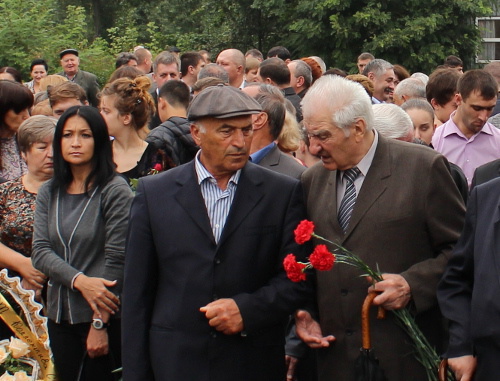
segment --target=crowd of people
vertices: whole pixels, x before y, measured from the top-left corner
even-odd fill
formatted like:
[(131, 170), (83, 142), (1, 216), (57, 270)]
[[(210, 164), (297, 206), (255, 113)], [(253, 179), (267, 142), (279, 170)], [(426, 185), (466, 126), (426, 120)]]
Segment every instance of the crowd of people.
[[(58, 380), (115, 380), (121, 367), (124, 381), (167, 380), (227, 381), (242, 380), (350, 381), (356, 379), (356, 362), (361, 344), (361, 307), (368, 292), (378, 293), (373, 303), (387, 310), (409, 309), (430, 343), (446, 358), (458, 381), (500, 379), (500, 368), (497, 364), (500, 314), (498, 271), (500, 224), (500, 61), (487, 64), (484, 68), (464, 71), (461, 59), (450, 55), (433, 73), (410, 73), (404, 67), (363, 52), (356, 62), (359, 73), (349, 74), (338, 68), (328, 68), (319, 56), (294, 59), (284, 46), (272, 47), (265, 56), (258, 50), (223, 49), (212, 63), (208, 51), (164, 51), (154, 57), (148, 49), (140, 46), (116, 56), (116, 70), (101, 89), (94, 74), (81, 70), (78, 49), (60, 51), (61, 72), (51, 75), (46, 61), (38, 57), (30, 64), (31, 81), (23, 83), (19, 71), (10, 67), (0, 68), (0, 265), (23, 283), (44, 306)], [(340, 244), (383, 273), (383, 280), (373, 284), (354, 268), (336, 266), (330, 271), (311, 273), (304, 282), (291, 282), (282, 265), (289, 252), (304, 262), (318, 239), (300, 245), (294, 239), (294, 229), (304, 218), (314, 222), (316, 234)], [(372, 335), (378, 359), (387, 380), (425, 380), (427, 371), (416, 359), (409, 339), (390, 313), (385, 320), (372, 320)]]

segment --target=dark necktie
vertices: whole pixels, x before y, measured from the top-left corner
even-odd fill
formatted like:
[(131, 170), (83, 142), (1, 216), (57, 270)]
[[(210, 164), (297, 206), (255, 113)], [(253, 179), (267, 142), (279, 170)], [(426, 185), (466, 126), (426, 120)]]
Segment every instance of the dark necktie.
[(361, 171), (356, 167), (355, 167), (344, 171), (343, 177), (346, 179), (346, 188), (344, 196), (341, 202), (340, 207), (338, 213), (338, 220), (341, 227), (345, 233), (347, 229), (356, 200), (356, 190), (354, 184), (355, 179), (357, 178)]

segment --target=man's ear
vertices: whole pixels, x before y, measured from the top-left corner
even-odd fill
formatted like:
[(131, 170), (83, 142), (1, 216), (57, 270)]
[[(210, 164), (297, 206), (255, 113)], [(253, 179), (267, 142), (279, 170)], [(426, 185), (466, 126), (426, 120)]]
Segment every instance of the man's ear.
[(163, 110), (167, 108), (168, 107), (168, 103), (163, 98), (159, 96), (158, 99), (158, 109), (162, 109)]
[(296, 77), (296, 83), (297, 87), (302, 87), (304, 85), (305, 81), (303, 76), (298, 76), (300, 77)]
[(195, 142), (199, 147), (201, 142), (200, 136), (201, 132), (200, 130), (200, 126), (193, 123), (192, 123), (190, 127), (191, 134)]
[(366, 133), (366, 121), (362, 118), (358, 118), (355, 122), (353, 132), (357, 141), (361, 141)]
[(262, 128), (266, 125), (268, 120), (268, 116), (266, 112), (261, 112), (257, 114), (254, 114), (252, 117), (253, 130), (258, 130)]
[(375, 76), (373, 72), (369, 72), (367, 75), (368, 78), (373, 81), (375, 78)]
[(435, 98), (432, 98), (430, 102), (430, 103), (434, 110), (438, 109), (440, 107)]

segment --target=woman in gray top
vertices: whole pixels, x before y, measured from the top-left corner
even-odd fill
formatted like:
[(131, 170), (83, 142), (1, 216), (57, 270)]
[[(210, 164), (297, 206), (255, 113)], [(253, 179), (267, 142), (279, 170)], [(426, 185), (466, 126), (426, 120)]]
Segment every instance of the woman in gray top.
[(49, 335), (59, 381), (90, 380), (114, 380), (110, 370), (121, 366), (119, 310), (123, 273), (124, 251), (129, 210), (132, 198), (132, 193), (126, 181), (116, 174), (106, 125), (97, 109), (86, 106), (76, 106), (67, 110), (57, 123), (53, 143), (54, 178), (41, 187), (38, 195), (35, 216), (32, 259), (34, 267), (48, 276), (47, 312), (49, 319)]

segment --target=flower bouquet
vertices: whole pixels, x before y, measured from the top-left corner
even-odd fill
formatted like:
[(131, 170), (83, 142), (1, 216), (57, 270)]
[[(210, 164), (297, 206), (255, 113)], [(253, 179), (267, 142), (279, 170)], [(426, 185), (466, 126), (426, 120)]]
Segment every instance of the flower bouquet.
[[(306, 279), (306, 270), (311, 269), (315, 269), (319, 271), (327, 271), (331, 269), (335, 263), (341, 263), (356, 267), (362, 272), (362, 276), (370, 276), (374, 283), (383, 280), (382, 274), (378, 269), (374, 270), (367, 265), (363, 260), (339, 244), (329, 240), (314, 233), (314, 223), (307, 220), (302, 220), (294, 231), (295, 241), (299, 244), (303, 244), (314, 237), (330, 244), (335, 248), (335, 253), (330, 252), (325, 244), (321, 244), (316, 246), (314, 250), (308, 258), (309, 262), (298, 262), (294, 254), (288, 254), (283, 261), (284, 268), (289, 279), (294, 282), (299, 282)], [(415, 355), (418, 361), (424, 366), (429, 381), (438, 381), (438, 369), (440, 362), (440, 358), (420, 329), (417, 325), (411, 313), (407, 308), (391, 311), (396, 316), (396, 320), (409, 336), (411, 338), (415, 351)], [(450, 372), (448, 374), (448, 380), (454, 380)]]
[[(149, 172), (145, 175), (155, 175), (163, 171), (163, 167), (161, 163), (156, 163), (153, 168), (151, 168)], [(129, 185), (130, 185), (132, 190), (134, 193), (136, 192), (139, 180), (138, 178), (131, 178), (130, 181)]]

